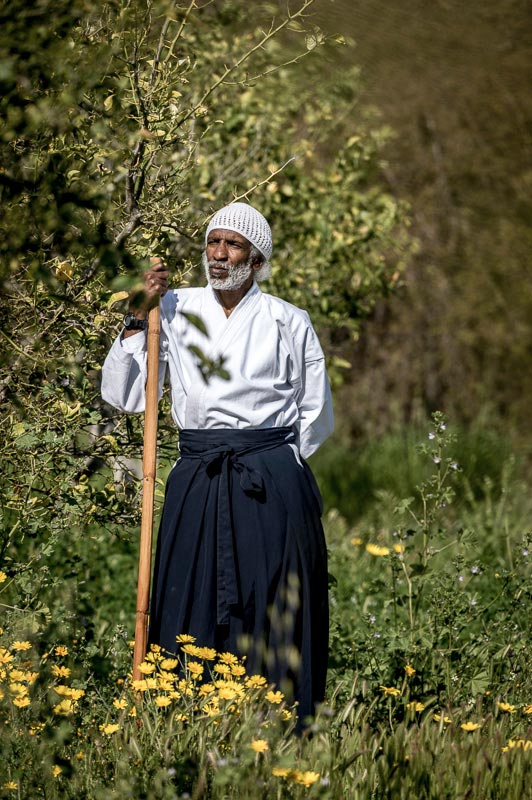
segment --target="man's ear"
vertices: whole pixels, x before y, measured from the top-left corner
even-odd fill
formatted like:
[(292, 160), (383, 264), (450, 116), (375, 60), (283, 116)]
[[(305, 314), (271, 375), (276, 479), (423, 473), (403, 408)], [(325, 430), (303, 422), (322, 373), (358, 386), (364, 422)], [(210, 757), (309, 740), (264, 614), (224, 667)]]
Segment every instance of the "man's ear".
[(254, 270), (259, 270), (263, 265), (265, 260), (263, 256), (259, 253), (257, 253), (254, 258), (251, 265)]

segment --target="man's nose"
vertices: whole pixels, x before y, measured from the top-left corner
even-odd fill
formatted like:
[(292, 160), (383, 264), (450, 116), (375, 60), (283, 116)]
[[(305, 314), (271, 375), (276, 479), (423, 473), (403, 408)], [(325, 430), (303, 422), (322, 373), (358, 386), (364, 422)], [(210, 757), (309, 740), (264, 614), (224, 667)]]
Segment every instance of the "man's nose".
[(228, 256), (228, 252), (227, 247), (225, 242), (221, 241), (217, 242), (213, 253), (213, 258), (218, 261), (223, 261), (227, 260)]

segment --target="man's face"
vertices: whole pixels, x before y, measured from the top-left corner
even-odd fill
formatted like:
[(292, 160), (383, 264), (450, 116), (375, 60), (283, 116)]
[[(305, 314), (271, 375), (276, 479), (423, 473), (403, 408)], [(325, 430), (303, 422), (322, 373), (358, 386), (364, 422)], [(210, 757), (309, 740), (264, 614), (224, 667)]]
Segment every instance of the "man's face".
[(236, 291), (252, 281), (253, 265), (251, 257), (251, 243), (239, 233), (224, 229), (214, 229), (209, 233), (204, 258), (204, 266), (207, 279), (211, 286), (216, 290)]

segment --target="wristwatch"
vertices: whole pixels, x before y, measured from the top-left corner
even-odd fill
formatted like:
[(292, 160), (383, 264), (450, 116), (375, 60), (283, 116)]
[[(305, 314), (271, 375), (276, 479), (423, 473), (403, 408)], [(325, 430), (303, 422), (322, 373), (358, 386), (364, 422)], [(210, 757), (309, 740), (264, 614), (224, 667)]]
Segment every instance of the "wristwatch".
[(123, 325), (126, 330), (145, 330), (148, 324), (147, 319), (141, 319), (137, 317), (132, 313), (128, 312), (124, 317), (123, 321)]

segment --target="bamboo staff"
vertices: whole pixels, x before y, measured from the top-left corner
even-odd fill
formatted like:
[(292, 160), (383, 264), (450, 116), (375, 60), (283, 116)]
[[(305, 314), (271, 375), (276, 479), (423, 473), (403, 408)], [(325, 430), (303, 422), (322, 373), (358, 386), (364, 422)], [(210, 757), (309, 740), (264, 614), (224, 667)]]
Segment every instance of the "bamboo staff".
[(146, 654), (149, 599), (150, 593), (151, 560), (154, 506), (154, 491), (155, 487), (158, 411), (159, 342), (160, 334), (160, 310), (158, 305), (149, 312), (147, 342), (147, 372), (144, 435), (143, 466), (143, 492), (138, 581), (137, 592), (135, 639), (133, 662), (133, 680), (142, 679), (139, 667)]

